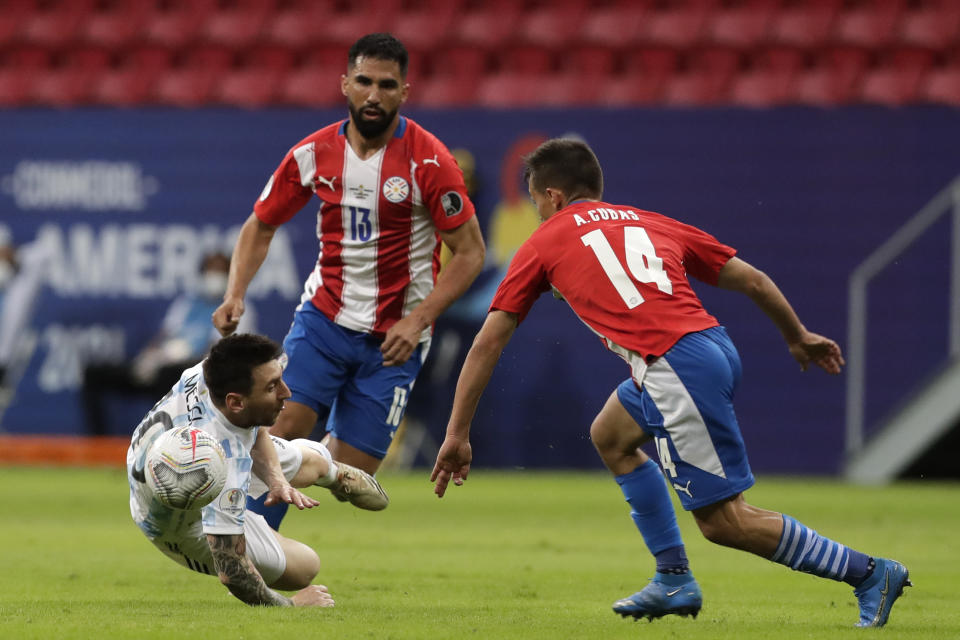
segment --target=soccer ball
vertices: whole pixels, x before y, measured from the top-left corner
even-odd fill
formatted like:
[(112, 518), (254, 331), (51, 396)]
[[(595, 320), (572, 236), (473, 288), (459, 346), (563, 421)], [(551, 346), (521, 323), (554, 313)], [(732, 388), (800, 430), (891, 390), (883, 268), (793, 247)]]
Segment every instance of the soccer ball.
[(204, 507), (217, 497), (225, 486), (227, 475), (227, 461), (223, 448), (211, 435), (201, 430), (187, 426), (183, 426), (165, 432), (152, 445), (146, 457), (145, 468), (146, 483), (160, 502), (169, 507), (181, 510), (195, 510)]

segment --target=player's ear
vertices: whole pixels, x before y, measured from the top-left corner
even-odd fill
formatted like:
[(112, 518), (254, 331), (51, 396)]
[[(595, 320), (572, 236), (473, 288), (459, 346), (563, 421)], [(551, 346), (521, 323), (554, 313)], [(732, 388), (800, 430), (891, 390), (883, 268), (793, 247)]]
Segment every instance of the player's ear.
[(341, 75), (341, 91), (344, 96), (348, 95), (347, 94), (348, 75), (344, 74), (345, 75)]
[(558, 189), (547, 187), (546, 194), (557, 212), (564, 207), (566, 203), (566, 196)]
[(225, 400), (225, 405), (228, 410), (232, 412), (239, 412), (243, 411), (245, 404), (245, 399), (243, 395), (235, 392), (231, 392), (226, 395)]
[(401, 103), (405, 103), (408, 97), (409, 93), (410, 86), (408, 82), (403, 82), (401, 86)]

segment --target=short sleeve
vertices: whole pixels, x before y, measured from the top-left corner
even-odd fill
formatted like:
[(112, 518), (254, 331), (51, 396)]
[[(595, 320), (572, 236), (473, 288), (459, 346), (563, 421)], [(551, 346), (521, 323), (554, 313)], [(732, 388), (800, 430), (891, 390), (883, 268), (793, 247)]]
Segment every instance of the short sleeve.
[(306, 153), (313, 154), (312, 145), (299, 146), (288, 152), (279, 166), (269, 179), (254, 207), (254, 213), (262, 222), (272, 225), (279, 225), (289, 220), (307, 204), (313, 194), (312, 190), (304, 185), (304, 178), (301, 170), (302, 158)]
[(541, 261), (533, 245), (529, 241), (522, 244), (511, 261), (506, 275), (500, 285), (490, 305), (490, 311), (499, 310), (517, 314), (519, 316), (518, 323), (523, 321), (538, 297), (546, 291), (550, 290), (550, 285)]
[(438, 230), (449, 230), (459, 227), (475, 215), (475, 208), (468, 196), (462, 172), (452, 154), (438, 141), (430, 149), (426, 158), (417, 158), (418, 166), (415, 175), (421, 190), (422, 201), (430, 212), (435, 226)]
[(682, 225), (684, 230), (684, 266), (687, 273), (700, 280), (714, 286), (718, 283), (719, 273), (722, 268), (736, 253), (735, 249), (720, 242), (713, 236), (695, 227), (688, 225)]

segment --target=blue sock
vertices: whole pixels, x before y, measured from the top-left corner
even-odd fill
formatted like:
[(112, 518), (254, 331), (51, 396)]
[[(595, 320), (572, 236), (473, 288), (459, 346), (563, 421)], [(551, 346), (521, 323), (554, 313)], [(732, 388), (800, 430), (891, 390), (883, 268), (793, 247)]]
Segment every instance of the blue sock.
[(288, 509), (289, 505), (283, 502), (269, 506), (265, 506), (264, 503), (270, 492), (266, 492), (258, 500), (247, 496), (247, 509), (253, 512), (260, 514), (274, 530), (278, 531), (281, 523)]
[(681, 574), (689, 572), (689, 566), (673, 507), (662, 475), (654, 460), (649, 460), (631, 472), (614, 477), (632, 510), (631, 515), (647, 546), (656, 559), (658, 572), (668, 574)]
[(795, 570), (830, 579), (846, 582), (856, 587), (864, 580), (870, 569), (871, 557), (822, 536), (815, 531), (808, 528), (790, 516), (782, 515), (783, 527), (780, 542), (771, 559)]

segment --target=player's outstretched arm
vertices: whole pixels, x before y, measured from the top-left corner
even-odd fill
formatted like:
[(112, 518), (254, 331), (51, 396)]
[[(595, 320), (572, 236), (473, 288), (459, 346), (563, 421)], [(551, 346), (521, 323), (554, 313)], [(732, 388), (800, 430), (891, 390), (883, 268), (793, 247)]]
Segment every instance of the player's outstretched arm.
[(250, 283), (265, 259), (272, 239), (277, 227), (263, 222), (252, 212), (241, 228), (232, 256), (227, 288), (223, 303), (213, 312), (212, 322), (221, 335), (226, 336), (234, 332), (244, 311), (244, 297)]
[(245, 535), (208, 535), (207, 539), (211, 549), (219, 579), (230, 591), (236, 597), (247, 604), (255, 606), (333, 606), (334, 602), (324, 586), (318, 585), (311, 585), (289, 598), (269, 588), (246, 555)]
[(480, 398), (505, 347), (517, 326), (517, 315), (494, 309), (489, 313), (466, 358), (459, 377), (445, 439), (440, 449), (431, 477), (431, 482), (435, 482), (435, 492), (439, 497), (443, 497), (450, 480), (459, 487), (467, 477), (472, 459), (472, 452), (469, 442), (470, 426)]
[(441, 238), (451, 251), (451, 256), (445, 265), (433, 290), (420, 304), (388, 330), (381, 348), (385, 366), (400, 365), (407, 361), (419, 343), (421, 332), (434, 323), (441, 313), (445, 310), (468, 289), (482, 269), (485, 257), (485, 246), (477, 218), (473, 217), (454, 229), (440, 232)]
[(252, 472), (263, 481), (268, 488), (268, 493), (264, 504), (268, 506), (279, 503), (292, 504), (301, 510), (317, 506), (319, 502), (294, 488), (283, 474), (274, 445), (266, 427), (261, 427), (258, 432), (257, 438), (251, 450)]
[(839, 374), (845, 362), (839, 346), (833, 340), (807, 330), (801, 322), (789, 302), (769, 276), (737, 257), (732, 257), (720, 271), (718, 285), (722, 288), (744, 293), (768, 315), (781, 332), (793, 357), (800, 363), (801, 369), (805, 371), (809, 364), (813, 363), (832, 374)]

